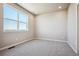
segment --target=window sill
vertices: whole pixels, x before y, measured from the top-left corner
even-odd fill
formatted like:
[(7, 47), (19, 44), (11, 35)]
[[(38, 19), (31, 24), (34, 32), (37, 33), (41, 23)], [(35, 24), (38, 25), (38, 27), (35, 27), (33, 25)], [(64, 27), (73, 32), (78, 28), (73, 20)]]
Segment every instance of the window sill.
[(19, 33), (24, 32), (29, 32), (27, 31), (19, 31), (14, 30), (10, 31), (2, 31), (4, 32), (8, 33), (6, 32), (11, 33), (17, 33), (15, 32)]

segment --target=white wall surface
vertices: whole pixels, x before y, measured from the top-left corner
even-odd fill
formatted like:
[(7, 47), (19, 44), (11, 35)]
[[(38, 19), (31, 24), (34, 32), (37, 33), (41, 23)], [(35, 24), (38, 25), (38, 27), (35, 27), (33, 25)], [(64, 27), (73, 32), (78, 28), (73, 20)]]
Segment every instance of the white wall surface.
[(36, 31), (35, 29), (36, 33), (35, 34), (36, 38), (47, 38), (49, 40), (54, 40), (67, 41), (66, 37), (67, 33), (67, 10), (64, 10), (60, 11), (49, 13), (36, 16), (36, 21), (35, 19), (36, 23), (35, 25), (37, 26), (35, 27)]
[(70, 45), (75, 52), (77, 52), (77, 4), (72, 4), (69, 6), (68, 13), (68, 28), (67, 32), (68, 30), (67, 34), (68, 32), (67, 36), (69, 45)]
[[(0, 18), (0, 48), (1, 48), (11, 45), (21, 42), (27, 40), (28, 42), (28, 40), (33, 38), (34, 36), (34, 16), (31, 14), (27, 12), (25, 13), (28, 14), (29, 18), (29, 31), (25, 32), (3, 32), (3, 27), (2, 29), (3, 24), (3, 20), (1, 15), (3, 14), (1, 14), (3, 10), (2, 6), (4, 5), (2, 4), (0, 4), (0, 13), (1, 11), (0, 15), (1, 13)], [(20, 10), (26, 12), (23, 10), (18, 6), (15, 6), (13, 3), (14, 6)]]
[(79, 55), (79, 5), (78, 3), (77, 15), (77, 43), (78, 53)]

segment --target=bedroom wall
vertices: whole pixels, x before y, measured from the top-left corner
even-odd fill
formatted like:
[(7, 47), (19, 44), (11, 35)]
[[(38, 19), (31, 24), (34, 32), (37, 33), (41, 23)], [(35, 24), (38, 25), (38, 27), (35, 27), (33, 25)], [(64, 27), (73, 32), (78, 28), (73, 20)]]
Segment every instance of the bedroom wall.
[(77, 11), (77, 46), (78, 56), (79, 54), (79, 3), (77, 7), (78, 8)]
[(44, 14), (36, 16), (36, 21), (35, 19), (36, 25), (35, 23), (36, 27), (35, 25), (35, 32), (36, 30), (35, 34), (36, 38), (43, 39), (52, 40), (63, 41), (67, 41), (67, 10), (60, 10), (62, 11), (58, 11)]
[(77, 4), (74, 3), (70, 4), (70, 5), (68, 9), (68, 20), (67, 31), (67, 35), (68, 43), (75, 52), (77, 53)]
[(26, 13), (27, 15), (28, 13), (29, 19), (29, 31), (25, 32), (3, 32), (3, 27), (2, 29), (3, 23), (3, 14), (2, 16), (3, 12), (2, 14), (3, 10), (3, 6), (2, 8), (3, 4), (0, 4), (0, 49), (14, 44), (17, 44), (23, 41), (28, 41), (33, 39), (34, 35), (34, 17), (35, 19), (34, 15), (30, 14), (32, 13), (27, 12), (18, 6), (17, 6), (14, 4), (9, 4), (15, 6), (15, 8), (17, 8), (22, 11)]

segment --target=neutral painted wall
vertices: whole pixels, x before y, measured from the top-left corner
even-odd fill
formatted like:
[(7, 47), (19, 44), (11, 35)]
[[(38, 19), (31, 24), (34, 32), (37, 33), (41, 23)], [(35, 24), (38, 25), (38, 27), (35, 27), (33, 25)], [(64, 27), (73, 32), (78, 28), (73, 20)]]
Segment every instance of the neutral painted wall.
[(77, 4), (74, 4), (74, 3), (70, 5), (68, 9), (68, 23), (67, 27), (68, 25), (67, 34), (68, 44), (70, 45), (75, 52), (77, 52)]
[(79, 5), (78, 3), (77, 15), (77, 43), (78, 53), (79, 55)]
[(16, 9), (17, 7), (19, 11), (20, 10), (26, 13), (27, 15), (28, 13), (29, 19), (29, 31), (27, 32), (3, 32), (3, 27), (2, 29), (3, 24), (2, 20), (3, 20), (1, 15), (3, 14), (1, 14), (3, 10), (2, 11), (3, 7), (2, 9), (3, 4), (0, 4), (0, 48), (1, 48), (14, 44), (27, 40), (27, 41), (33, 38), (34, 36), (34, 16), (28, 12), (27, 12), (19, 7), (19, 6), (14, 5), (16, 4), (12, 4)]
[(67, 34), (67, 10), (61, 10), (63, 11), (58, 11), (50, 13), (40, 15), (36, 16), (36, 20), (34, 21), (36, 21), (36, 25), (35, 29), (36, 33), (35, 34), (36, 38), (45, 38), (49, 40), (56, 40), (63, 41), (67, 41), (67, 36), (66, 38)]

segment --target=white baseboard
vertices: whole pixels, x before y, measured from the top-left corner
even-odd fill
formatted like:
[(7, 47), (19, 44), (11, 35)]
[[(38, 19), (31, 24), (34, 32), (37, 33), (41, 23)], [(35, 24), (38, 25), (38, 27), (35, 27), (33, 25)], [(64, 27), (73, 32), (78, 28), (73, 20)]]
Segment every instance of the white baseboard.
[(33, 38), (36, 39), (44, 40), (53, 41), (63, 42), (67, 43), (67, 41), (63, 40), (52, 39), (48, 38)]
[(16, 46), (25, 42), (33, 40), (33, 38), (29, 38), (29, 39), (22, 41), (21, 42), (10, 45), (0, 48), (0, 51), (7, 49), (13, 46)]
[(76, 54), (77, 52), (77, 50), (73, 48), (73, 46), (67, 41), (54, 39), (46, 38), (33, 38), (35, 39), (46, 40), (51, 41), (55, 41), (67, 43), (73, 50)]
[(56, 41), (55, 39), (53, 40), (49, 38), (50, 39), (46, 38), (30, 38), (30, 39), (22, 41), (22, 42), (17, 43), (7, 46), (6, 46), (2, 48), (0, 48), (0, 52), (1, 51), (13, 46), (16, 46), (22, 43), (33, 40), (34, 39), (46, 40), (51, 41), (55, 41), (62, 42), (66, 43), (72, 48), (75, 53), (77, 53), (77, 49), (76, 51), (71, 44), (67, 41), (59, 40), (56, 39)]
[(77, 55), (77, 49), (76, 49), (72, 46), (73, 45), (69, 43), (71, 42), (67, 42), (69, 46), (73, 49), (73, 50)]

